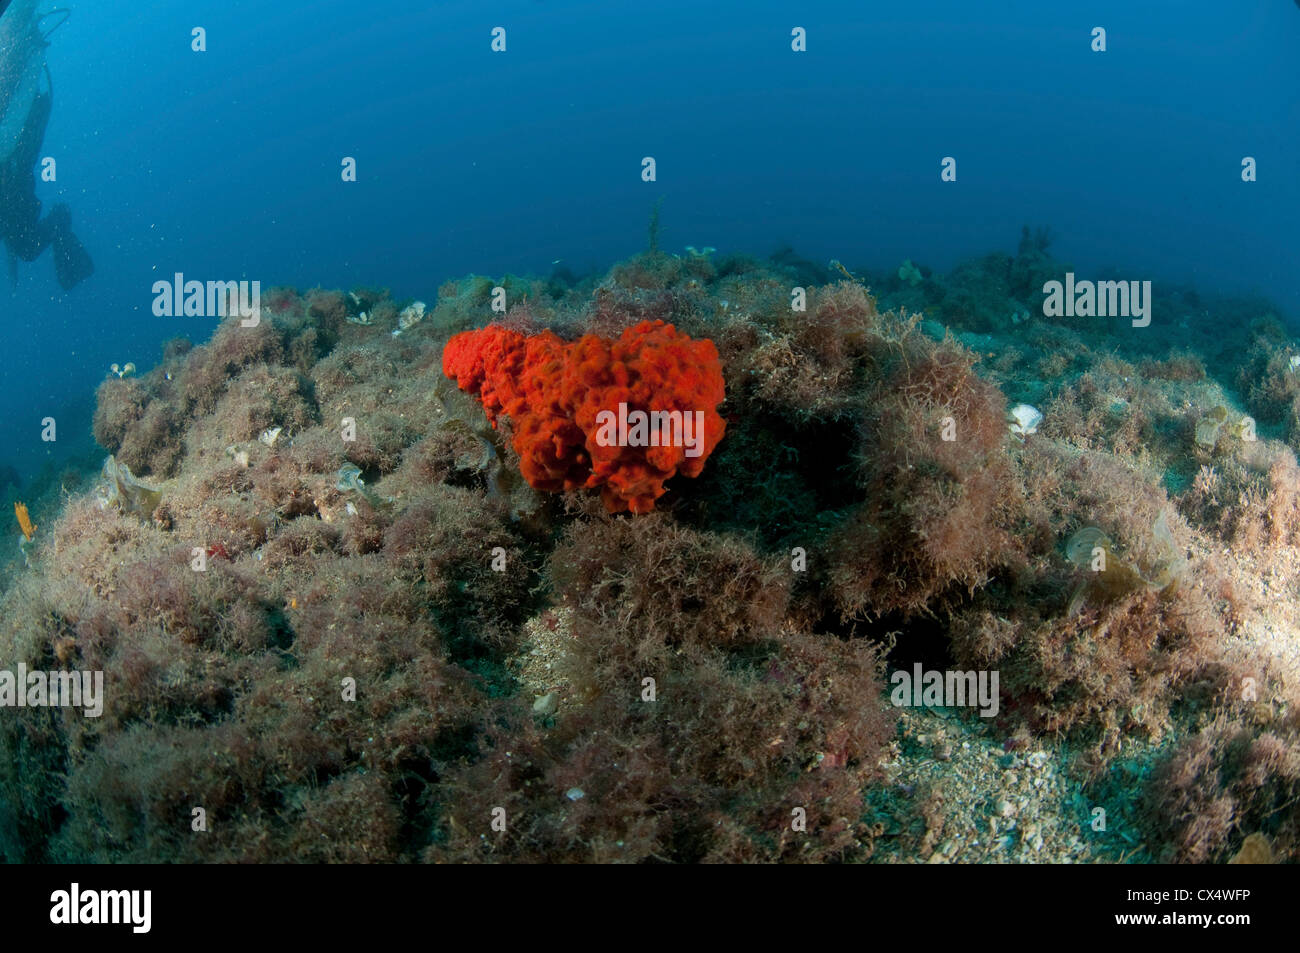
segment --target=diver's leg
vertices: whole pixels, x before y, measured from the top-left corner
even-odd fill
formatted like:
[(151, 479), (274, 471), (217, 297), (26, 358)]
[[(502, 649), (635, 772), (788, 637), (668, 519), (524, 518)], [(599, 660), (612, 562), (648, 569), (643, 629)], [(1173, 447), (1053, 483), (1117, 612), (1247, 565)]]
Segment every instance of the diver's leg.
[(57, 280), (64, 290), (69, 290), (94, 273), (93, 260), (72, 231), (70, 211), (63, 203), (55, 205), (46, 219), (35, 219), (39, 212), (39, 202), (34, 202), (35, 208), (24, 209), (32, 215), (15, 228), (6, 229), (5, 241), (14, 256), (24, 261), (33, 261), (41, 255), (47, 247), (52, 247)]
[(48, 247), (53, 246), (57, 279), (62, 289), (70, 289), (94, 273), (94, 265), (84, 247), (72, 232), (70, 211), (66, 205), (57, 204), (45, 219), (40, 218), (42, 204), (35, 194), (36, 184), (33, 168), (37, 163), (51, 104), (50, 94), (41, 94), (37, 98), (25, 123), (18, 147), (0, 169), (0, 238), (14, 257), (26, 261), (33, 261)]
[(40, 163), (43, 140), (52, 110), (52, 94), (48, 92), (38, 94), (33, 101), (24, 123), (19, 137), (10, 155), (10, 161), (18, 169), (30, 172)]
[(0, 231), (11, 252), (21, 260), (30, 262), (35, 260), (54, 239), (49, 219), (40, 220), (41, 203), (34, 195), (34, 182), (32, 188), (5, 189), (4, 207), (0, 209)]
[(57, 280), (63, 290), (69, 290), (94, 273), (94, 266), (91, 257), (72, 231), (70, 211), (64, 203), (55, 205), (46, 221), (54, 256)]

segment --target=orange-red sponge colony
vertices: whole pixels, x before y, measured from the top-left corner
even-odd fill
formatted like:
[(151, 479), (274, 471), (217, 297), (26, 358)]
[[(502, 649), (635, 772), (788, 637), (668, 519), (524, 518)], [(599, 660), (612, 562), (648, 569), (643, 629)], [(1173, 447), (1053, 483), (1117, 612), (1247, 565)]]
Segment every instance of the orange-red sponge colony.
[(717, 407), (726, 396), (718, 353), (711, 340), (693, 340), (662, 321), (646, 321), (628, 329), (614, 342), (590, 333), (569, 344), (548, 330), (529, 336), (496, 325), (454, 335), (443, 350), (443, 371), (463, 390), (477, 395), (494, 427), (500, 414), (509, 415), (523, 476), (533, 488), (551, 491), (598, 487), (609, 511), (649, 512), (664, 489), (664, 482), (676, 474), (696, 477), (726, 429)]

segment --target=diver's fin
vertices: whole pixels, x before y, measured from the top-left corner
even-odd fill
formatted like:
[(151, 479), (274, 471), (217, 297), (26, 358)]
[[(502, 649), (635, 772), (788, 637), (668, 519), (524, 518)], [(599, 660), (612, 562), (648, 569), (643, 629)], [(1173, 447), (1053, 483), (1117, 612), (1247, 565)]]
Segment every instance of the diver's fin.
[(71, 14), (71, 10), (67, 8), (56, 8), (37, 16), (37, 23), (40, 24), (47, 18), (61, 14), (62, 18), (46, 31), (42, 26), (42, 37), (46, 42), (47, 47), (49, 38), (54, 32), (68, 20)]
[(51, 211), (50, 224), (52, 231), (52, 247), (58, 283), (63, 290), (69, 290), (94, 273), (93, 261), (84, 247), (72, 232), (70, 213), (66, 205), (59, 204)]

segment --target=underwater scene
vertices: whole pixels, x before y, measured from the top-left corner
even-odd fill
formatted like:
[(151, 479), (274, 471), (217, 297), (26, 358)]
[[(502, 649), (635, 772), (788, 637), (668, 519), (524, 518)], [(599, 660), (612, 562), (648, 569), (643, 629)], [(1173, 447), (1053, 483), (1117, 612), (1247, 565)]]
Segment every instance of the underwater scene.
[(485, 863), (1256, 864), (1300, 861), (1300, 1), (1094, 2), (548, 2), (0, 0), (0, 322), (7, 333), (0, 466), (8, 533), (0, 541), (0, 857), (18, 863)]

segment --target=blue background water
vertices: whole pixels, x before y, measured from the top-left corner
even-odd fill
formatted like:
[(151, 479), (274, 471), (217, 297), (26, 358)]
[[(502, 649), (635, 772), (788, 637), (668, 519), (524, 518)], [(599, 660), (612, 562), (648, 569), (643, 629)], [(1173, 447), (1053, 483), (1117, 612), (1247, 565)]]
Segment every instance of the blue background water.
[[(94, 388), (112, 362), (151, 366), (169, 336), (207, 339), (215, 320), (153, 317), (151, 283), (171, 275), (338, 288), (360, 282), (431, 300), (443, 279), (467, 273), (548, 272), (555, 258), (581, 273), (643, 249), (652, 200), (664, 196), (661, 246), (675, 251), (690, 243), (764, 255), (787, 243), (806, 258), (888, 266), (908, 257), (940, 269), (995, 248), (1014, 250), (1021, 223), (1051, 223), (1059, 237), (1053, 250), (1082, 271), (1114, 264), (1130, 277), (1195, 282), (1202, 290), (1263, 292), (1293, 317), (1300, 311), (1295, 261), (1300, 184), (1300, 12), (1291, 0), (1077, 2), (933, 0), (898, 2), (446, 2), (322, 0), (165, 2), (79, 1), (48, 52), (56, 102), (44, 152), (59, 160), (59, 182), (39, 187), (43, 201), (66, 200), (99, 269), (92, 279), (65, 296), (54, 283), (50, 258), (22, 267), (17, 289), (0, 288), (0, 318), (9, 340), (1, 375), (0, 459), (30, 474), (46, 457), (86, 449)], [(58, 445), (39, 442), (40, 417), (60, 420)], [(958, 157), (958, 183), (940, 183), (940, 157)], [(1242, 156), (1258, 157), (1259, 182), (1240, 182)], [(359, 159), (359, 182), (340, 181), (340, 157)], [(790, 52), (791, 27), (808, 29), (808, 53)], [(507, 53), (490, 52), (490, 28), (507, 28)], [(1090, 29), (1108, 29), (1109, 52), (1091, 52)], [(658, 182), (641, 182), (640, 159), (658, 159)], [(208, 52), (190, 51), (192, 27), (206, 27)]]

